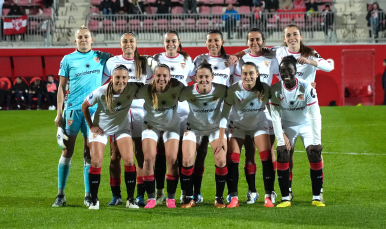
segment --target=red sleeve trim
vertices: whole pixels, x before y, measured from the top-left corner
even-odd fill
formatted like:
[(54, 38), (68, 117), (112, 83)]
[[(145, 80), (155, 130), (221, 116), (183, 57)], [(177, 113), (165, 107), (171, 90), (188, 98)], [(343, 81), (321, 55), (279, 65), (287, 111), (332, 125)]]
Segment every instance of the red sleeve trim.
[(241, 77), (241, 75), (239, 75), (236, 73), (234, 73), (236, 76)]
[(228, 106), (232, 106), (232, 105), (227, 103), (227, 102), (224, 101), (224, 103), (228, 105)]
[(92, 106), (89, 102), (87, 98), (86, 100), (87, 104), (91, 107)]
[(279, 104), (277, 104), (269, 102), (270, 105), (279, 106)]
[(310, 106), (316, 103), (317, 101), (314, 102), (310, 104), (307, 104), (307, 106)]
[(153, 78), (153, 74), (151, 77), (146, 79), (147, 80), (149, 80)]
[(104, 75), (110, 77), (110, 76), (105, 73), (103, 73)]

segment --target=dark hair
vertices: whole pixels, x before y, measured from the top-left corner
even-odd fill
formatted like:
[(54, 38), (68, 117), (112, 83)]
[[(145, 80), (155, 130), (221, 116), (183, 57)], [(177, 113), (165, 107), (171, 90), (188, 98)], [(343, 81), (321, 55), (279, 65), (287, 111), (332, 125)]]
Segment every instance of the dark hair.
[[(142, 75), (145, 74), (146, 74), (146, 57), (144, 56), (140, 56), (140, 54), (138, 52), (138, 48), (137, 46), (134, 52), (134, 56), (135, 74), (136, 80), (140, 80)], [(132, 35), (136, 40), (136, 36), (134, 32), (130, 31), (125, 33), (121, 36), (121, 41), (125, 35), (128, 34)]]
[(213, 75), (213, 71), (211, 67), (211, 64), (208, 63), (206, 59), (204, 59), (204, 61), (196, 67), (196, 71), (200, 70), (198, 69), (202, 69), (206, 68), (204, 69), (209, 69), (212, 75)]
[(380, 10), (379, 4), (376, 2), (374, 2), (370, 5), (372, 5), (372, 9), (373, 11), (373, 6), (374, 4), (377, 5), (377, 10)]
[(297, 69), (296, 67), (297, 61), (295, 57), (291, 55), (289, 56), (284, 57), (279, 65), (279, 70), (281, 67), (282, 63), (288, 63), (293, 65), (295, 69), (295, 73)]
[(259, 32), (261, 34), (263, 41), (264, 45), (266, 41), (266, 39), (263, 32), (258, 28), (251, 28), (247, 34), (246, 38), (248, 43), (249, 38), (249, 33), (254, 32)]
[[(180, 42), (179, 46), (179, 50), (177, 52), (181, 54), (182, 55), (183, 55), (185, 61), (187, 60), (189, 56), (186, 52), (182, 51), (182, 46)], [(168, 31), (164, 33), (164, 35), (169, 34), (174, 34), (178, 37), (177, 38), (179, 42), (180, 40), (179, 36), (177, 32), (173, 30), (168, 30)]]
[(386, 59), (384, 59), (383, 62), (386, 62)]
[[(302, 41), (300, 41), (300, 48), (299, 53), (300, 51), (301, 56), (306, 57), (312, 56), (317, 57), (314, 49), (313, 49), (309, 47), (304, 45)], [(295, 28), (298, 29), (301, 36), (301, 32), (298, 26), (294, 24), (289, 24), (284, 28), (284, 32), (286, 28)], [(283, 46), (287, 46), (287, 45), (284, 41)], [(285, 37), (285, 34), (284, 35)]]
[(116, 65), (113, 69), (113, 72), (117, 70), (127, 70), (125, 71), (129, 72), (128, 68), (124, 65), (122, 64), (118, 64), (120, 65)]
[[(257, 98), (260, 98), (258, 99), (263, 100), (264, 96), (264, 88), (262, 82), (261, 84), (260, 75), (257, 80), (253, 89), (254, 90), (255, 90), (257, 94)], [(259, 75), (259, 70), (256, 64), (252, 62), (245, 62), (242, 66), (242, 68), (247, 65), (252, 66), (255, 68), (257, 74)]]
[[(208, 35), (212, 34), (216, 34), (220, 35), (222, 42), (223, 40), (223, 35), (221, 31), (217, 30), (211, 30), (206, 34)], [(222, 44), (221, 46), (221, 57), (225, 59), (227, 55), (223, 46)]]
[[(158, 108), (158, 100), (156, 86), (156, 82), (154, 79), (150, 84), (148, 88), (148, 91), (149, 95), (152, 99), (153, 104), (153, 108), (156, 109)], [(166, 68), (169, 72), (170, 75), (170, 69), (168, 65), (161, 63), (159, 63), (154, 69), (154, 74), (156, 70), (156, 69), (161, 68)], [(171, 82), (167, 83), (170, 84), (170, 83)]]

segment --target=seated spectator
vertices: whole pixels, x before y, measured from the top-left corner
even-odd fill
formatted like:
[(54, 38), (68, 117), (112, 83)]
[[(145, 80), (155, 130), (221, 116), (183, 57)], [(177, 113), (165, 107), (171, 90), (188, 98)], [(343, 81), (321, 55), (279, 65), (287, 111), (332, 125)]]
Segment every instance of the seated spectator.
[(130, 3), (129, 4), (128, 0), (116, 0), (114, 4), (114, 12), (117, 14), (125, 14), (129, 13)]
[(306, 9), (306, 8), (304, 0), (295, 0), (293, 1), (294, 9)]
[(266, 16), (261, 10), (262, 4), (255, 6), (252, 11), (254, 15), (253, 15), (251, 24), (253, 28), (258, 28), (262, 30), (266, 29), (265, 28), (266, 22)]
[(239, 6), (252, 6), (256, 3), (253, 2), (257, 1), (255, 2), (260, 2), (264, 0), (251, 0), (253, 1), (249, 0), (238, 0)]
[(231, 4), (229, 4), (226, 9), (223, 16), (222, 15), (222, 20), (226, 21), (225, 22), (225, 28), (228, 34), (228, 39), (233, 39), (233, 33), (234, 29), (236, 26), (236, 21), (240, 20), (240, 17), (237, 11), (233, 9), (233, 5)]
[(276, 12), (278, 10), (279, 6), (279, 0), (264, 0), (265, 4), (265, 9), (269, 11), (267, 12)]
[(280, 0), (279, 4), (279, 8), (284, 11), (292, 10), (294, 8), (292, 0)]
[(37, 110), (41, 110), (41, 103), (46, 90), (45, 87), (40, 79), (36, 79), (35, 81), (31, 83), (29, 87), (28, 104), (27, 110), (31, 110), (31, 106), (32, 104), (33, 98), (38, 98), (37, 109)]
[(158, 0), (157, 3), (157, 8), (158, 6), (156, 14), (169, 14), (169, 11), (170, 3), (165, 1), (166, 0)]
[(20, 110), (21, 108), (21, 101), (24, 101), (25, 99), (26, 94), (28, 93), (28, 89), (27, 84), (23, 81), (21, 77), (17, 77), (16, 79), (16, 83), (12, 86), (10, 93), (8, 93), (7, 98), (7, 110), (8, 110), (12, 109), (12, 105), (11, 103), (12, 99), (16, 98), (17, 102), (17, 109)]
[(183, 13), (186, 14), (190, 13), (195, 14), (197, 13), (197, 9), (196, 11), (197, 5), (197, 1), (195, 0), (184, 0), (183, 7)]
[(99, 11), (103, 12), (102, 13), (102, 14), (107, 15), (114, 14), (114, 2), (111, 0), (104, 0), (100, 3), (99, 7)]
[(45, 8), (51, 8), (53, 3), (53, 0), (43, 0), (43, 4)]
[(376, 2), (375, 1), (372, 5), (372, 9), (367, 13), (366, 19), (368, 22), (368, 26), (371, 28), (369, 32), (370, 32), (370, 36), (371, 38), (373, 34), (374, 36), (374, 38), (378, 38), (378, 34), (380, 29), (381, 23), (384, 20), (385, 16), (383, 10), (379, 8), (379, 4)]
[(314, 1), (316, 0), (309, 0), (311, 1), (305, 4), (306, 6), (306, 10), (311, 13), (313, 12), (317, 12), (318, 10), (318, 4)]
[(140, 5), (138, 0), (134, 0), (130, 3), (129, 1), (129, 14), (144, 14), (141, 12), (143, 12)]
[(326, 38), (327, 36), (328, 38), (328, 32), (330, 24), (331, 25), (333, 25), (334, 21), (334, 16), (333, 12), (332, 12), (329, 4), (327, 4), (326, 3), (325, 8), (322, 12), (323, 17), (323, 21), (322, 23)]
[(54, 110), (56, 109), (55, 106), (57, 103), (57, 91), (59, 84), (59, 83), (52, 75), (48, 75), (46, 81), (46, 89), (47, 93), (45, 94), (46, 96), (47, 101), (49, 105), (49, 110)]

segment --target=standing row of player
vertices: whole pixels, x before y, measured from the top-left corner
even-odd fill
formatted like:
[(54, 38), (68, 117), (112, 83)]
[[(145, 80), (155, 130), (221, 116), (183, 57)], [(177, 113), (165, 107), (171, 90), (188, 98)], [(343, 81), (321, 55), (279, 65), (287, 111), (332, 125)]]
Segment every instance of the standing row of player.
[[(208, 33), (206, 44), (210, 53), (201, 55), (195, 59), (194, 64), (186, 53), (179, 51), (180, 43), (177, 32), (169, 32), (165, 34), (164, 44), (166, 52), (164, 53), (155, 55), (153, 59), (144, 57), (140, 57), (136, 49), (136, 43), (135, 36), (129, 33), (122, 35), (121, 44), (123, 55), (110, 59), (105, 69), (106, 75), (112, 75), (114, 67), (118, 64), (124, 64), (128, 70), (129, 81), (136, 82), (151, 78), (152, 70), (156, 63), (162, 63), (166, 64), (165, 68), (169, 70), (171, 77), (179, 80), (185, 85), (189, 75), (193, 80), (197, 78), (198, 65), (204, 60), (212, 64), (212, 67), (203, 67), (203, 71), (208, 70), (213, 68), (213, 82), (229, 85), (237, 81), (242, 72), (241, 70), (242, 62), (236, 66), (235, 74), (233, 74), (233, 68), (225, 63), (235, 59), (226, 55), (223, 46), (222, 34), (216, 30)], [(163, 132), (163, 138), (168, 166), (167, 180), (168, 186), (168, 190), (167, 207), (175, 207), (174, 197), (178, 179), (178, 167), (176, 164), (177, 150), (182, 149), (184, 156), (182, 160), (181, 173), (182, 180), (190, 180), (191, 182), (181, 182), (183, 192), (183, 203), (193, 205), (192, 201), (196, 203), (202, 201), (202, 196), (199, 189), (197, 193), (196, 187), (200, 188), (203, 171), (203, 161), (206, 153), (205, 144), (205, 138), (193, 141), (194, 137), (191, 136), (191, 144), (194, 145), (202, 140), (203, 144), (198, 147), (196, 160), (194, 169), (192, 163), (196, 152), (184, 153), (184, 144), (178, 148), (178, 144), (183, 142), (175, 134), (167, 135)], [(62, 61), (61, 72), (61, 84), (63, 79), (70, 77), (70, 88), (71, 92), (67, 106), (66, 117), (66, 132), (70, 137), (69, 141), (64, 143), (68, 148), (64, 150), (59, 165), (59, 194), (54, 206), (61, 206), (65, 202), (64, 191), (65, 182), (68, 175), (69, 166), (73, 150), (73, 145), (69, 144), (77, 136), (71, 132), (72, 128), (76, 128), (75, 124), (84, 126), (84, 120), (76, 121), (79, 110), (68, 110), (75, 104), (71, 100), (71, 96), (76, 99), (82, 100), (82, 97), (76, 94), (76, 88), (84, 92), (86, 87), (84, 83), (77, 87), (75, 82), (71, 79), (71, 74), (83, 77), (91, 72), (80, 70), (71, 64), (79, 61), (79, 57), (85, 62), (95, 59), (95, 63), (102, 65), (103, 59), (99, 60), (91, 50), (91, 42), (88, 42), (91, 51), (87, 53), (81, 53), (82, 44), (87, 46), (87, 39), (92, 40), (89, 30), (78, 30), (77, 36), (78, 51), (67, 56), (73, 55), (70, 62), (66, 58)], [(129, 110), (132, 128), (132, 135), (136, 145), (136, 153), (138, 164), (137, 173), (138, 193), (137, 204), (144, 205), (143, 197), (145, 188), (149, 198), (147, 205), (148, 208), (156, 206), (155, 196), (153, 164), (156, 157), (156, 171), (157, 169), (157, 162), (162, 161), (162, 153), (155, 156), (155, 152), (163, 152), (156, 149), (160, 133), (153, 130), (154, 126), (150, 125), (152, 131), (146, 135), (142, 134), (142, 145), (139, 133), (143, 130), (139, 124), (143, 123), (143, 100), (142, 105), (134, 106)], [(225, 164), (221, 159), (215, 160), (216, 164), (216, 180), (226, 180), (227, 170), (233, 170), (229, 174), (228, 184), (229, 202), (232, 202), (228, 206), (233, 207), (238, 205), (237, 196), (237, 191), (238, 169), (233, 168), (238, 168), (240, 149), (243, 143), (242, 139), (252, 134), (244, 134), (237, 133), (232, 144), (232, 136), (228, 143), (228, 147), (232, 147), (230, 152), (228, 149), (228, 158), (225, 158)], [(270, 53), (263, 50), (265, 39), (261, 31), (257, 30), (252, 30), (248, 35), (248, 45), (251, 51), (245, 58), (252, 58), (252, 62), (257, 66), (255, 73), (260, 73), (260, 81), (271, 84), (273, 74), (279, 74), (279, 68), (275, 56)], [(313, 72), (306, 68), (303, 72), (303, 77), (312, 83), (315, 76), (315, 67), (328, 71), (328, 64), (321, 58), (313, 51), (301, 44), (300, 32), (297, 27), (290, 26), (285, 29), (290, 35), (285, 39), (286, 43), (289, 47), (283, 47), (283, 52), (291, 52), (291, 44), (292, 46), (292, 53), (299, 45), (301, 53), (296, 53), (291, 55), (301, 55), (303, 51), (309, 52), (310, 58), (298, 58), (298, 63), (313, 66)], [(264, 140), (255, 142), (259, 152), (263, 165), (263, 171), (264, 177), (268, 177), (267, 181), (265, 180), (266, 193), (265, 197), (272, 201), (273, 184), (275, 171), (274, 155), (271, 151), (273, 142), (271, 137), (271, 141)], [(112, 158), (119, 159), (121, 154), (124, 161), (125, 169), (125, 184), (135, 184), (135, 174), (136, 170), (133, 164), (133, 157), (128, 158), (122, 155), (122, 149), (118, 154), (120, 142), (118, 137), (114, 135), (111, 142), (116, 142), (116, 148), (113, 143)], [(255, 147), (251, 141), (252, 148), (247, 159), (245, 168), (249, 189), (249, 197), (253, 203), (258, 195), (254, 186), (254, 174), (256, 170), (256, 166), (254, 162)], [(114, 163), (110, 165), (112, 177), (110, 181), (114, 197), (111, 204), (119, 204), (120, 190), (120, 175), (119, 160), (113, 160)], [(185, 118), (188, 114), (192, 115), (193, 112), (189, 112), (189, 105), (181, 103), (178, 106), (178, 113), (181, 118), (180, 124), (171, 125), (174, 127), (178, 126), (180, 130), (174, 130), (181, 137), (186, 128), (192, 128), (186, 122), (189, 118)], [(90, 168), (90, 184), (99, 184), (100, 170), (101, 163), (100, 156), (93, 154), (93, 160), (91, 164), (95, 165)], [(216, 195), (216, 206), (223, 207), (222, 195), (221, 186), (217, 189), (221, 194)], [(128, 195), (128, 207), (136, 205), (133, 200), (134, 188)], [(164, 197), (162, 192), (163, 188), (157, 186), (157, 200), (163, 201)], [(173, 98), (158, 102), (163, 106), (173, 99), (178, 99), (177, 95), (173, 93)], [(155, 181), (162, 183), (165, 172), (155, 173), (162, 176), (160, 178)], [(97, 139), (98, 130), (92, 127), (91, 132), (95, 133), (92, 138)], [(90, 204), (90, 199), (86, 188), (86, 193), (85, 204)], [(57, 125), (61, 120), (61, 111), (58, 110)], [(91, 152), (100, 152), (100, 147), (94, 150), (92, 148)], [(145, 123), (144, 130), (149, 129), (149, 125)], [(91, 67), (85, 63), (84, 66), (91, 69), (97, 69)], [(194, 195), (192, 188), (192, 176), (194, 185)], [(110, 93), (115, 90), (110, 85)], [(111, 101), (115, 101), (114, 96), (110, 96)], [(85, 159), (85, 165), (89, 165), (89, 161)], [(223, 150), (226, 156), (226, 143)], [(147, 86), (154, 91), (156, 87)], [(125, 108), (122, 104), (115, 104), (117, 107), (121, 106)], [(156, 120), (160, 121), (158, 116), (155, 113)], [(144, 147), (141, 153), (139, 145)], [(165, 161), (159, 167), (165, 167)], [(157, 83), (153, 78), (152, 85)], [(191, 132), (186, 132), (185, 135), (189, 136)], [(87, 54), (91, 57), (86, 60)], [(214, 146), (215, 153), (218, 147)], [(167, 85), (165, 78), (163, 83)], [(244, 62), (248, 60), (243, 57)], [(160, 126), (158, 130), (163, 131)], [(67, 153), (72, 149), (71, 154)], [(268, 147), (264, 144), (268, 142)], [(85, 177), (87, 176), (85, 167)], [(89, 183), (85, 179), (85, 184)], [(269, 202), (265, 205), (270, 206)], [(279, 54), (285, 56), (285, 53)], [(179, 119), (173, 119), (174, 122)], [(193, 149), (190, 146), (186, 148)], [(94, 163), (94, 157), (97, 162)], [(96, 205), (94, 197), (94, 206)], [(154, 106), (152, 109), (157, 110)], [(299, 73), (299, 69), (295, 72)], [(138, 125), (136, 129), (134, 125)], [(213, 142), (213, 138), (209, 140)], [(140, 158), (142, 154), (144, 158)], [(79, 38), (80, 33), (82, 37)], [(206, 136), (206, 134), (199, 135)]]

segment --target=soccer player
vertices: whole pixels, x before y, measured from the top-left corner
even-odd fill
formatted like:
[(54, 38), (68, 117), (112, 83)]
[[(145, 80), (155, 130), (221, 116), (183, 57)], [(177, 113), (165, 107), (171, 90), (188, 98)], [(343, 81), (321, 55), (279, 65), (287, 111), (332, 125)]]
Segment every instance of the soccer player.
[[(247, 42), (250, 52), (242, 57), (236, 66), (235, 71), (234, 82), (241, 80), (242, 68), (245, 62), (252, 62), (257, 66), (259, 75), (258, 76), (259, 81), (270, 86), (272, 82), (274, 74), (278, 77), (279, 73), (279, 68), (278, 63), (274, 55), (264, 48), (266, 39), (262, 31), (256, 28), (252, 28), (247, 35)], [(248, 185), (247, 202), (248, 204), (254, 203), (254, 200), (257, 199), (258, 195), (255, 185), (255, 175), (256, 171), (255, 154), (255, 146), (252, 144), (253, 150), (246, 150), (245, 165), (244, 170)], [(275, 135), (274, 135), (272, 123), (268, 109), (267, 107), (264, 111), (267, 121), (269, 127), (268, 132), (270, 136), (270, 140), (271, 146), (270, 146), (274, 170), (276, 170), (276, 159), (274, 155), (274, 149)], [(274, 191), (274, 186), (268, 190), (272, 190), (270, 201), (274, 204), (276, 194)], [(229, 203), (232, 196), (228, 196)], [(275, 180), (275, 174), (273, 174), (273, 180)], [(227, 179), (233, 179), (230, 175)], [(238, 161), (234, 161), (234, 163), (239, 163)], [(228, 163), (228, 167), (232, 165)], [(265, 195), (267, 198), (267, 193)], [(267, 163), (262, 161), (263, 163)]]
[[(75, 33), (75, 43), (77, 47), (76, 51), (67, 55), (62, 59), (59, 72), (60, 78), (57, 102), (57, 115), (55, 119), (55, 125), (59, 127), (63, 125), (64, 133), (59, 133), (58, 143), (62, 141), (61, 136), (68, 136), (68, 139), (63, 142), (61, 159), (59, 160), (58, 173), (58, 194), (55, 202), (52, 206), (57, 208), (66, 204), (66, 200), (64, 191), (69, 173), (70, 169), (71, 159), (74, 151), (75, 141), (80, 129), (84, 138), (84, 147), (83, 151), (84, 161), (84, 174), (85, 194), (84, 205), (89, 206), (91, 202), (88, 175), (88, 171), (90, 167), (91, 161), (89, 149), (87, 145), (88, 127), (82, 112), (81, 107), (84, 98), (98, 87), (102, 85), (102, 77), (104, 65), (111, 54), (91, 50), (91, 46), (94, 41), (88, 28), (82, 25)], [(62, 109), (64, 101), (64, 93), (66, 89), (67, 81), (69, 81), (70, 92), (65, 103), (65, 111)], [(96, 106), (90, 108), (90, 113), (95, 112)]]
[[(277, 162), (278, 178), (282, 196), (282, 202), (276, 207), (287, 207), (291, 206), (289, 191), (289, 171), (290, 151), (294, 149), (298, 136), (302, 139), (310, 164), (310, 173), (311, 177), (313, 198), (312, 199), (312, 205), (319, 206), (326, 206), (321, 202), (320, 195), (323, 179), (323, 170), (321, 138), (321, 119), (316, 90), (308, 82), (295, 77), (297, 70), (297, 60), (292, 56), (288, 56), (283, 58), (280, 64), (280, 73), (282, 80), (274, 84), (271, 88), (271, 113), (274, 130), (277, 140)], [(289, 144), (286, 144), (283, 135), (284, 131), (289, 140)]]
[(146, 85), (140, 89), (136, 96), (139, 99), (145, 99), (144, 108), (146, 112), (144, 120), (142, 135), (142, 149), (144, 154), (143, 175), (143, 179), (148, 198), (146, 208), (154, 208), (156, 204), (154, 172), (154, 164), (156, 159), (157, 147), (157, 143), (162, 135), (165, 148), (165, 153), (167, 164), (167, 193), (166, 206), (169, 208), (175, 208), (175, 194), (178, 182), (179, 167), (177, 161), (177, 156), (179, 147), (180, 131), (180, 120), (177, 112), (178, 98), (184, 86), (183, 83), (171, 78), (170, 69), (166, 64), (160, 64), (155, 67), (152, 84)]
[[(131, 32), (127, 32), (121, 36), (120, 45), (122, 49), (122, 55), (116, 56), (109, 59), (104, 70), (104, 75), (108, 77), (112, 75), (115, 66), (121, 64), (127, 67), (129, 74), (129, 78), (128, 82), (148, 83), (152, 78), (153, 71), (151, 67), (156, 65), (155, 61), (153, 61), (151, 56), (140, 56), (137, 50), (137, 42), (135, 34)], [(136, 201), (139, 206), (145, 206), (144, 195), (145, 190), (142, 178), (143, 157), (141, 137), (144, 112), (143, 105), (145, 100), (139, 99), (134, 99), (131, 105), (128, 118), (130, 119), (131, 125), (131, 135), (135, 145), (135, 153), (137, 161), (137, 196)], [(113, 138), (112, 137), (111, 141), (110, 184), (113, 196), (109, 206), (117, 205), (122, 203), (120, 191), (121, 175), (120, 154), (118, 150)]]
[[(223, 34), (218, 30), (210, 30), (207, 34), (205, 43), (209, 53), (203, 54), (196, 57), (194, 61), (195, 69), (192, 73), (193, 73), (193, 77), (195, 76), (197, 67), (205, 61), (211, 64), (211, 68), (213, 72), (213, 83), (229, 86), (231, 77), (234, 72), (234, 66), (228, 66), (227, 60), (228, 62), (229, 55), (227, 55), (223, 46), (225, 41), (223, 39)], [(194, 195), (193, 193), (195, 204), (197, 204), (203, 201), (203, 197), (201, 193), (201, 187), (203, 175), (205, 167), (204, 164), (208, 146), (209, 140), (207, 136), (203, 136), (200, 145), (197, 149), (197, 153), (194, 165), (193, 179)]]
[[(123, 65), (117, 65), (113, 70), (112, 79), (109, 83), (96, 89), (86, 98), (82, 105), (82, 110), (89, 127), (89, 131), (93, 134), (89, 139), (91, 158), (91, 166), (89, 170), (89, 179), (92, 203), (88, 209), (99, 209), (98, 191), (100, 182), (104, 150), (109, 136), (113, 137), (124, 163), (125, 171), (125, 182), (127, 190), (127, 202), (126, 207), (131, 208), (139, 208), (133, 197), (135, 188), (136, 172), (134, 161), (134, 155), (131, 134), (131, 128), (128, 116), (131, 104), (141, 85), (134, 82), (128, 83), (129, 77), (129, 73), (128, 68)], [(88, 108), (98, 103), (98, 107), (92, 118)]]
[[(258, 68), (253, 62), (245, 62), (241, 68), (241, 80), (228, 88), (227, 95), (225, 100), (220, 128), (227, 128), (227, 118), (232, 107), (229, 122), (228, 163), (229, 176), (231, 177), (228, 181), (228, 188), (230, 192), (231, 200), (226, 208), (233, 208), (239, 206), (237, 189), (239, 176), (238, 168), (240, 157), (240, 152), (246, 136), (249, 135), (254, 141), (255, 145), (258, 149), (263, 169), (263, 176), (265, 191), (265, 207), (274, 207), (271, 198), (274, 186), (275, 173), (272, 161), (270, 137), (269, 136), (269, 128), (266, 116), (264, 111), (269, 99), (269, 85), (260, 81), (261, 76)], [(255, 162), (254, 154), (249, 156), (251, 161)], [(248, 180), (248, 184), (253, 183), (256, 177), (252, 176), (253, 182)]]
[(195, 201), (193, 197), (193, 183), (192, 183), (196, 150), (204, 136), (208, 137), (210, 143), (214, 151), (215, 166), (216, 194), (214, 205), (217, 208), (225, 208), (223, 197), (223, 193), (227, 176), (228, 170), (226, 166), (226, 142), (225, 129), (220, 134), (219, 126), (222, 102), (226, 94), (227, 86), (211, 82), (215, 79), (211, 66), (205, 59), (201, 64), (197, 66), (195, 78), (196, 83), (182, 90), (179, 101), (188, 101), (190, 110), (187, 120), (186, 130), (183, 137), (182, 151), (183, 155), (183, 166), (181, 171), (182, 183), (183, 181), (186, 195), (185, 203), (180, 206), (183, 208), (195, 207)]
[[(182, 46), (177, 32), (172, 30), (168, 30), (164, 35), (163, 44), (166, 52), (154, 55), (153, 57), (156, 62), (165, 64), (169, 67), (170, 71), (171, 77), (178, 80), (185, 86), (187, 86), (187, 83), (191, 80), (187, 77), (193, 75), (194, 65), (190, 56), (186, 52), (182, 51)], [(162, 204), (166, 199), (164, 192), (164, 185), (166, 169), (166, 165), (165, 150), (162, 144), (162, 140), (158, 147), (157, 150), (156, 160), (155, 164), (157, 193), (157, 205)], [(186, 124), (186, 120), (189, 111), (189, 107), (187, 102), (179, 102), (177, 111), (180, 118), (180, 136), (184, 133)], [(184, 189), (182, 185), (181, 190), (181, 202), (183, 202), (184, 196)], [(179, 155), (179, 162), (181, 165), (181, 159), (182, 153), (180, 150)], [(182, 138), (179, 143), (182, 144)], [(179, 148), (181, 151), (181, 144)]]

